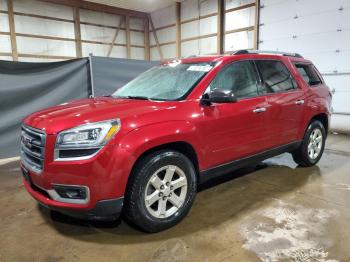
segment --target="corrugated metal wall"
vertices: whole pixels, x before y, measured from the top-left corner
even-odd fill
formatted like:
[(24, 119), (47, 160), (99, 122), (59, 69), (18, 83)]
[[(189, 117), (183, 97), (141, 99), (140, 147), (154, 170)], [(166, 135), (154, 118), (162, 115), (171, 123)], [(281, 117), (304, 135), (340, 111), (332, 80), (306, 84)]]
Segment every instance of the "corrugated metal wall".
[(315, 0), (261, 0), (260, 19), (260, 38), (259, 48), (267, 50), (277, 50), (295, 52), (301, 53), (305, 57), (313, 61), (323, 75), (328, 85), (335, 91), (333, 101), (334, 114), (333, 128), (342, 130), (346, 129), (350, 131), (350, 116), (344, 116), (344, 114), (350, 114), (350, 62), (350, 0), (344, 0), (323, 1)]

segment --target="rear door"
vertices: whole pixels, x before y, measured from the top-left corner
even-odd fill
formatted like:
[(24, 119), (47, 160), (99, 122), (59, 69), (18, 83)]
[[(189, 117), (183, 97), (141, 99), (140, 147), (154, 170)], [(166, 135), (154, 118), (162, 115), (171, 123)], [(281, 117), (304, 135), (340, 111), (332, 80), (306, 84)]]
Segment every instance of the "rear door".
[(265, 95), (267, 100), (267, 117), (266, 121), (267, 129), (266, 133), (267, 139), (266, 144), (268, 148), (272, 148), (290, 143), (298, 139), (299, 129), (303, 119), (305, 99), (304, 93), (295, 80), (286, 65), (280, 60), (256, 60), (255, 62), (258, 68), (262, 81), (259, 92)]

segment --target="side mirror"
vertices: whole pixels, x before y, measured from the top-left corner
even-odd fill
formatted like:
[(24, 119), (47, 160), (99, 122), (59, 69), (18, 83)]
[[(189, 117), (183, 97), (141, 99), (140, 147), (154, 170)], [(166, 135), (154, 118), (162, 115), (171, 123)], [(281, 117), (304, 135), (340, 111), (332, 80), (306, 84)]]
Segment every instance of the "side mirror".
[(208, 93), (204, 94), (201, 99), (201, 104), (207, 106), (211, 105), (213, 103), (232, 103), (237, 102), (237, 99), (232, 92), (233, 91), (228, 91), (220, 89), (215, 89)]

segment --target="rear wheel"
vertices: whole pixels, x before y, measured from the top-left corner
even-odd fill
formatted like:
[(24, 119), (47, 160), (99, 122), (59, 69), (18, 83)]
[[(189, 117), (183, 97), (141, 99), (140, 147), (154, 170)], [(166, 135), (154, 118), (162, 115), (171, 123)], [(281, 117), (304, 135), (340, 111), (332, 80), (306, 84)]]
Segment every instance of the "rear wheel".
[(302, 143), (298, 149), (292, 153), (294, 161), (301, 166), (306, 167), (313, 166), (319, 161), (322, 156), (324, 149), (326, 136), (326, 132), (323, 124), (319, 121), (315, 119), (309, 126), (306, 132)]
[(125, 215), (128, 220), (146, 232), (158, 232), (173, 226), (185, 217), (192, 205), (196, 194), (197, 185), (195, 169), (191, 161), (184, 155), (176, 151), (171, 151), (163, 150), (151, 154), (145, 157), (138, 162), (131, 175), (126, 194), (125, 211)]

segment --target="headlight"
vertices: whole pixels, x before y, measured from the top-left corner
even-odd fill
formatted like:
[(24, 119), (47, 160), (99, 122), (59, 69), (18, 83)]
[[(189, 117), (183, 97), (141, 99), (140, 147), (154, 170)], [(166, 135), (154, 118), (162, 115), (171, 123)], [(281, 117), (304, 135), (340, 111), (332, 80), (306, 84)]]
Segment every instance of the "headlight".
[(86, 124), (71, 129), (65, 130), (59, 133), (57, 137), (55, 148), (55, 160), (66, 160), (85, 159), (89, 158), (93, 156), (120, 130), (120, 119), (111, 120)]

